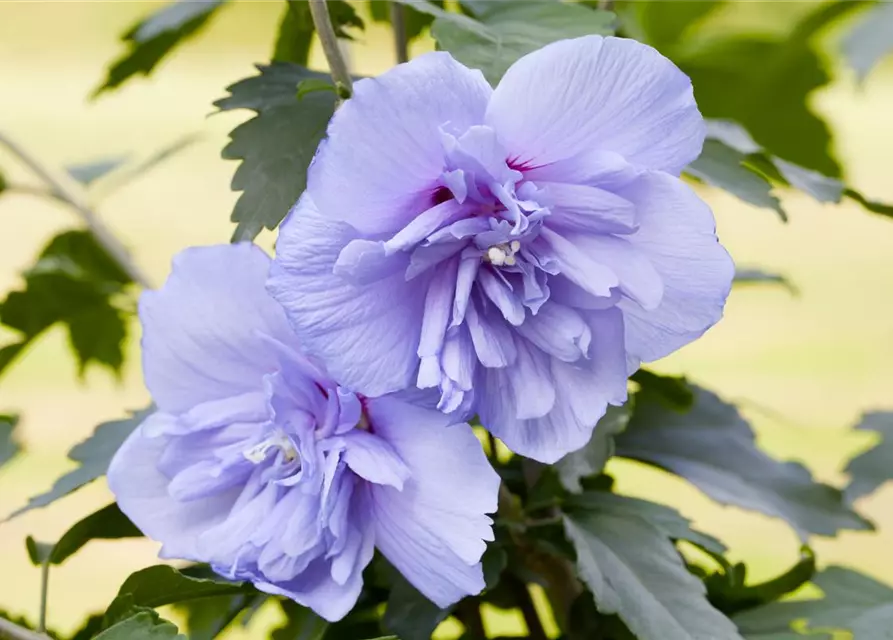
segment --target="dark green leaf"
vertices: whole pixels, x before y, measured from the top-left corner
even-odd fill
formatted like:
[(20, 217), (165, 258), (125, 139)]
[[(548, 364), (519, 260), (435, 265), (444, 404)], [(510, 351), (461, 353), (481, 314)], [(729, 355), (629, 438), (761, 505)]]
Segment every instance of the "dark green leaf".
[(71, 177), (82, 184), (88, 186), (93, 182), (120, 167), (127, 161), (127, 156), (118, 156), (110, 158), (69, 166), (65, 169)]
[(774, 284), (782, 286), (789, 291), (792, 295), (796, 295), (798, 291), (791, 281), (783, 275), (764, 271), (756, 268), (738, 268), (736, 270), (733, 283), (739, 285), (762, 284)]
[(506, 569), (508, 561), (508, 556), (506, 552), (498, 543), (495, 542), (488, 545), (486, 550), (482, 558), (482, 566), (486, 588), (489, 589), (494, 588), (499, 582), (502, 572)]
[[(422, 34), (425, 28), (429, 27), (434, 20), (434, 16), (429, 13), (423, 13), (414, 9), (411, 3), (404, 3), (404, 24), (407, 41), (410, 42)], [(371, 0), (368, 4), (370, 8), (370, 12), (373, 19), (378, 22), (391, 22), (391, 15), (390, 8), (391, 0)], [(429, 3), (442, 10), (444, 6), (443, 0), (435, 0)]]
[(620, 516), (641, 518), (657, 528), (668, 538), (675, 540), (685, 540), (715, 555), (721, 555), (728, 550), (722, 542), (710, 535), (691, 529), (691, 522), (673, 508), (641, 499), (632, 498), (602, 491), (588, 491), (580, 495), (575, 496), (568, 501), (566, 509), (573, 514), (577, 512), (590, 512), (596, 514), (608, 513)]
[(185, 636), (179, 634), (176, 626), (169, 622), (160, 618), (157, 613), (150, 611), (141, 611), (118, 622), (96, 636), (93, 640), (168, 640), (172, 639), (187, 640)]
[(72, 635), (68, 637), (68, 640), (90, 640), (103, 630), (102, 624), (104, 619), (104, 614), (93, 614), (86, 619), (78, 630)]
[[(247, 593), (255, 593), (253, 587), (240, 583), (227, 582), (222, 580), (199, 579), (186, 576), (169, 565), (157, 565), (132, 573), (119, 589), (118, 597), (132, 598), (131, 606), (153, 608), (196, 599), (220, 596), (232, 596)], [(109, 607), (111, 611), (114, 605)]]
[(19, 453), (21, 449), (19, 444), (14, 437), (14, 430), (18, 422), (18, 416), (12, 415), (0, 415), (0, 467), (7, 463)]
[(112, 503), (78, 522), (65, 533), (55, 545), (51, 545), (52, 552), (49, 558), (50, 564), (60, 564), (73, 555), (89, 542), (95, 539), (115, 539), (137, 537), (142, 537), (142, 533), (120, 510), (117, 504)]
[(850, 476), (850, 484), (846, 487), (845, 492), (847, 499), (851, 501), (874, 492), (878, 488), (889, 480), (893, 480), (893, 412), (871, 412), (865, 414), (855, 430), (874, 431), (880, 435), (880, 439), (874, 447), (854, 458), (849, 462), (845, 470)]
[(128, 51), (111, 65), (103, 82), (94, 92), (95, 96), (119, 86), (137, 74), (149, 75), (156, 65), (181, 43), (194, 35), (204, 27), (215, 12), (224, 4), (226, 0), (179, 0), (163, 7), (131, 28), (122, 38), (127, 45)]
[(105, 475), (112, 458), (120, 446), (139, 424), (155, 410), (152, 406), (148, 408), (134, 413), (130, 418), (100, 424), (89, 438), (72, 448), (68, 454), (69, 459), (77, 463), (78, 467), (60, 477), (48, 492), (32, 497), (27, 505), (14, 512), (9, 518), (15, 517), (32, 509), (44, 507), (100, 477)]
[(753, 585), (746, 584), (746, 566), (740, 563), (725, 567), (723, 571), (709, 575), (705, 582), (710, 601), (719, 609), (729, 615), (777, 601), (783, 597), (795, 592), (812, 579), (816, 571), (815, 555), (809, 547), (803, 546), (798, 562), (785, 572), (773, 579)]
[[(186, 616), (186, 626), (190, 640), (213, 640), (231, 625), (242, 612), (266, 600), (266, 596), (249, 593), (242, 593), (234, 595), (210, 597), (191, 600), (177, 604), (175, 608)], [(274, 640), (278, 640), (274, 633)]]
[(601, 472), (609, 458), (613, 456), (615, 447), (614, 442), (614, 436), (621, 432), (627, 425), (630, 415), (630, 406), (626, 404), (620, 407), (609, 406), (605, 414), (596, 425), (589, 443), (582, 448), (567, 455), (556, 463), (555, 467), (562, 484), (567, 490), (575, 493), (582, 491), (581, 479), (595, 475)]
[(864, 195), (851, 188), (845, 188), (843, 194), (856, 201), (868, 211), (889, 217), (893, 217), (893, 205), (891, 205), (867, 199)]
[(863, 82), (876, 64), (893, 50), (893, 4), (886, 2), (879, 2), (855, 25), (843, 43), (843, 51), (850, 65), (856, 72), (859, 82)]
[(678, 0), (671, 2), (659, 1), (643, 2), (635, 0), (615, 3), (615, 8), (625, 32), (640, 40), (645, 40), (660, 51), (669, 51), (686, 41), (687, 34), (695, 28), (699, 22), (725, 4), (722, 0)]
[[(307, 0), (288, 0), (279, 28), (272, 60), (280, 62), (288, 62), (307, 66), (309, 54), (315, 29)], [(342, 0), (327, 1), (327, 5), (337, 37), (351, 39), (345, 28), (350, 27), (363, 28), (364, 24), (352, 6)]]
[(771, 194), (772, 186), (764, 177), (745, 166), (747, 156), (718, 140), (708, 138), (705, 142), (701, 155), (687, 167), (686, 173), (709, 185), (725, 190), (748, 204), (776, 211), (783, 221), (788, 219), (777, 197)]
[(56, 236), (43, 250), (34, 266), (24, 274), (25, 286), (22, 290), (10, 292), (0, 304), (0, 322), (22, 334), (20, 339), (4, 348), (0, 356), (0, 373), (9, 365), (22, 349), (56, 323), (67, 325), (70, 340), (82, 372), (89, 363), (96, 362), (119, 372), (123, 360), (122, 345), (127, 329), (122, 310), (117, 307), (115, 299), (131, 281), (128, 276), (87, 231), (69, 231)]
[(330, 92), (312, 92), (297, 99), (297, 90), (300, 83), (308, 79), (322, 77), (296, 65), (285, 63), (275, 63), (265, 67), (259, 67), (260, 75), (239, 82), (229, 88), (230, 96), (215, 103), (220, 109), (248, 108), (257, 111), (257, 116), (230, 132), (231, 141), (223, 150), (223, 158), (242, 160), (233, 178), (232, 189), (242, 192), (231, 219), (238, 224), (233, 236), (233, 241), (252, 240), (264, 227), (274, 230), (305, 188), (307, 169), (334, 110), (336, 95)]
[(0, 193), (1, 193), (7, 189), (8, 185), (7, 181), (6, 180), (2, 171), (0, 171)]
[(286, 616), (286, 623), (272, 632), (271, 640), (322, 640), (329, 626), (328, 622), (314, 613), (313, 611), (290, 600), (281, 600), (280, 604)]
[(893, 627), (893, 588), (848, 568), (832, 566), (817, 574), (812, 582), (824, 592), (823, 598), (809, 600), (778, 602), (745, 612), (735, 617), (735, 621), (748, 637), (762, 638), (759, 634), (780, 633), (789, 629), (794, 621), (806, 619), (809, 629), (847, 629), (857, 640), (889, 640), (889, 632)]
[(593, 593), (599, 611), (604, 614), (617, 614), (638, 639), (647, 640), (740, 640), (736, 627), (706, 600), (704, 584), (688, 571), (676, 549), (663, 530), (642, 517), (629, 512), (595, 508), (575, 511), (565, 517), (565, 529), (576, 550), (578, 574)]
[(393, 632), (402, 640), (429, 640), (435, 628), (450, 615), (451, 608), (442, 610), (423, 595), (401, 575), (395, 571), (390, 594), (382, 622), (386, 629)]
[(871, 524), (847, 506), (840, 491), (833, 487), (814, 481), (809, 471), (799, 463), (776, 461), (757, 448), (753, 431), (734, 406), (725, 402), (709, 391), (692, 385), (695, 401), (690, 411), (682, 413), (669, 410), (649, 394), (637, 394), (632, 417), (626, 430), (616, 438), (617, 454), (661, 467), (690, 481), (710, 497), (723, 504), (730, 504), (784, 519), (804, 538), (809, 534), (832, 535), (842, 529), (871, 530)]
[(643, 391), (648, 393), (650, 397), (657, 400), (669, 408), (679, 411), (685, 411), (691, 408), (695, 400), (695, 395), (684, 377), (661, 375), (646, 369), (640, 369), (632, 375), (630, 379), (638, 384)]
[(613, 35), (614, 15), (608, 12), (590, 9), (582, 5), (538, 0), (491, 2), (486, 12), (480, 15), (480, 23), (464, 16), (449, 15), (438, 17), (432, 25), (432, 34), (441, 48), (447, 50), (459, 61), (472, 68), (480, 69), (491, 83), (495, 84), (515, 61), (524, 55), (558, 40), (592, 34)]
[(297, 90), (296, 95), (299, 100), (305, 95), (317, 91), (329, 91), (337, 93), (336, 87), (328, 80), (319, 78), (310, 78), (299, 83)]
[(31, 536), (26, 536), (26, 548), (29, 558), (33, 565), (40, 566), (48, 562), (52, 554), (54, 545), (51, 543), (45, 543), (37, 541)]

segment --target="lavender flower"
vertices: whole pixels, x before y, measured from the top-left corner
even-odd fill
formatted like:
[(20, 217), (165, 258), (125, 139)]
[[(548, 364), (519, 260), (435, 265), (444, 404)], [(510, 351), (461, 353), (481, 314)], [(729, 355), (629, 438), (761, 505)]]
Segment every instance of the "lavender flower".
[(455, 421), (437, 411), (410, 405), (390, 397), (366, 399), (338, 385), (300, 351), (282, 310), (263, 288), (271, 260), (253, 244), (188, 249), (175, 259), (172, 275), (161, 290), (144, 294), (140, 304), (145, 379), (159, 410), (146, 420), (116, 454), (107, 477), (122, 510), (149, 536), (163, 543), (162, 556), (210, 563), (217, 572), (229, 578), (252, 581), (261, 590), (291, 598), (333, 621), (349, 612), (361, 592), (363, 571), (377, 547), (420, 591), (441, 607), (484, 588), (480, 558), (493, 533), (487, 512), (494, 512), (499, 481), (468, 425), (448, 426)]
[(731, 259), (718, 243), (711, 211), (677, 176), (700, 153), (705, 130), (687, 77), (653, 49), (631, 40), (595, 36), (554, 43), (517, 61), (493, 91), (480, 74), (461, 65), (445, 53), (432, 53), (356, 84), (354, 96), (338, 110), (309, 173), (307, 191), (282, 226), (268, 288), (284, 306), (307, 351), (320, 357), (341, 382), (372, 397), (412, 386), (436, 391), (440, 410), (460, 416), (477, 411), (484, 425), (516, 452), (550, 463), (585, 444), (607, 405), (625, 402), (628, 374), (696, 339), (720, 319), (733, 274)]

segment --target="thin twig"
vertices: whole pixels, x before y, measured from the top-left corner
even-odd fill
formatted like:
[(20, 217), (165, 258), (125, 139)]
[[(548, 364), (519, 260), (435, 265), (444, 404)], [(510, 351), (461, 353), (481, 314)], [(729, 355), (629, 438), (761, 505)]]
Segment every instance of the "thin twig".
[(468, 636), (474, 640), (486, 640), (487, 636), (480, 609), (480, 600), (476, 597), (468, 597), (459, 602), (456, 608), (456, 616), (466, 629)]
[(398, 63), (403, 63), (409, 60), (405, 15), (405, 8), (398, 0), (392, 0), (390, 9), (391, 15), (391, 23), (394, 34), (396, 57)]
[(545, 631), (526, 584), (518, 578), (508, 578), (511, 582), (511, 586), (515, 596), (515, 599), (524, 618), (528, 631), (528, 640), (549, 640)]
[(12, 622), (0, 617), (0, 640), (49, 640), (49, 636), (44, 634), (35, 632), (19, 626)]
[(352, 89), (352, 82), (348, 67), (342, 55), (328, 10), (326, 0), (309, 0), (309, 6), (314, 25), (321, 42), (325, 56), (329, 64), (331, 74), (341, 97), (349, 97)]
[(612, 11), (614, 7), (614, 0), (598, 0), (597, 7), (598, 9), (608, 11)]
[(38, 632), (45, 633), (47, 628), (46, 623), (48, 603), (49, 572), (50, 566), (49, 557), (42, 563), (41, 570), (41, 585), (39, 609), (39, 616), (37, 628)]
[(151, 288), (151, 281), (132, 259), (128, 251), (113, 232), (107, 227), (98, 215), (87, 203), (76, 184), (62, 175), (56, 176), (28, 152), (0, 131), (0, 145), (4, 146), (21, 161), (49, 187), (52, 196), (70, 205), (78, 214), (98, 242), (131, 278), (135, 282), (146, 288)]

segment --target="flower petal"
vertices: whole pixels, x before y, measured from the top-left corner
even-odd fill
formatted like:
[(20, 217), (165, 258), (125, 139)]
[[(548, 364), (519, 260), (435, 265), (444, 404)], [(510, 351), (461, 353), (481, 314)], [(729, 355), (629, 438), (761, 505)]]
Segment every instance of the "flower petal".
[(493, 539), (492, 521), (486, 514), (496, 512), (499, 478), (489, 464), (473, 431), (465, 424), (451, 425), (451, 417), (390, 398), (379, 398), (368, 402), (370, 419), (374, 432), (387, 440), (409, 467), (412, 475), (401, 491), (385, 486), (371, 486), (377, 546), (388, 559), (414, 586), (440, 607), (448, 606), (466, 595), (478, 593), (484, 586), (480, 558), (486, 548), (485, 541)]
[(646, 255), (665, 285), (660, 306), (649, 312), (631, 300), (624, 300), (619, 303), (625, 317), (627, 349), (632, 356), (642, 361), (650, 361), (663, 357), (699, 337), (721, 318), (734, 274), (734, 265), (728, 253), (719, 243), (715, 231), (715, 222), (710, 208), (683, 182), (664, 173), (652, 172), (642, 176), (622, 191), (621, 195), (635, 203), (641, 226), (635, 234), (625, 237), (631, 244)]
[(266, 293), (263, 286), (271, 260), (258, 246), (245, 244), (188, 248), (175, 257), (171, 274), (161, 289), (144, 293), (140, 300), (139, 313), (143, 328), (143, 366), (146, 383), (158, 408), (170, 413), (184, 412), (201, 403), (262, 390), (262, 375), (278, 368), (279, 357), (276, 350), (258, 337), (259, 333), (287, 341), (294, 339), (281, 307)]
[(388, 485), (402, 490), (404, 483), (410, 476), (410, 472), (408, 468), (391, 446), (382, 438), (361, 430), (355, 429), (345, 436), (346, 450), (344, 460), (353, 472), (366, 480), (375, 484)]
[(198, 542), (203, 533), (224, 521), (239, 495), (241, 488), (195, 501), (181, 502), (171, 497), (168, 491), (170, 480), (159, 471), (157, 466), (166, 446), (167, 439), (163, 437), (150, 438), (145, 436), (140, 427), (124, 442), (111, 461), (107, 475), (109, 487), (114, 494), (120, 508), (135, 525), (149, 537), (163, 544), (162, 556), (199, 561), (207, 560)]
[(354, 84), (352, 97), (337, 110), (328, 127), (328, 138), (321, 147), (308, 173), (308, 189), (321, 211), (334, 220), (345, 222), (365, 233), (394, 233), (401, 229), (417, 214), (434, 204), (431, 198), (444, 168), (441, 127), (455, 133), (463, 133), (468, 127), (481, 123), (492, 90), (479, 71), (468, 69), (442, 51), (420, 56), (377, 77), (364, 79)]
[(548, 219), (549, 226), (558, 226), (565, 230), (592, 233), (615, 233), (624, 234), (633, 232), (636, 228), (635, 217), (635, 209), (631, 203), (608, 191), (584, 185), (556, 183), (538, 183), (536, 185), (542, 189), (539, 201), (544, 206), (549, 207), (551, 214)]
[(532, 167), (550, 164), (594, 149), (616, 152), (634, 164), (677, 174), (700, 154), (705, 132), (704, 123), (695, 103), (689, 78), (653, 48), (630, 39), (589, 36), (554, 43), (519, 59), (507, 72), (494, 92), (487, 110), (486, 123), (496, 128), (501, 141), (508, 149), (513, 166)]
[(332, 221), (320, 214), (309, 197), (305, 195), (293, 209), (280, 229), (276, 256), (267, 285), (269, 291), (285, 308), (289, 319), (306, 352), (321, 359), (334, 379), (344, 386), (368, 396), (375, 396), (405, 388), (413, 383), (418, 363), (417, 355), (428, 276), (422, 275), (408, 283), (399, 273), (362, 287), (355, 286), (332, 273), (332, 269), (342, 248), (356, 237), (356, 232), (347, 225)]

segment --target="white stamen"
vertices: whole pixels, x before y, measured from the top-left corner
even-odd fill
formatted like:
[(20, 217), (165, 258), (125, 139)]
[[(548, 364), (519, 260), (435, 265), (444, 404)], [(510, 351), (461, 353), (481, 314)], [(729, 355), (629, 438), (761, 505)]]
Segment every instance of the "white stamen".
[(506, 262), (507, 254), (501, 247), (497, 245), (489, 248), (486, 255), (489, 262), (496, 266), (502, 266)]
[(513, 240), (510, 244), (510, 248), (513, 254), (519, 251), (521, 246), (520, 241), (516, 240)]
[(268, 438), (247, 450), (243, 452), (243, 456), (252, 463), (259, 464), (265, 460), (268, 452), (272, 449), (278, 449), (282, 451), (286, 462), (293, 462), (298, 456), (298, 452), (290, 438), (279, 430)]
[(507, 255), (504, 261), (505, 265), (510, 266), (514, 266), (516, 263), (516, 259), (513, 254), (509, 254), (511, 255)]

